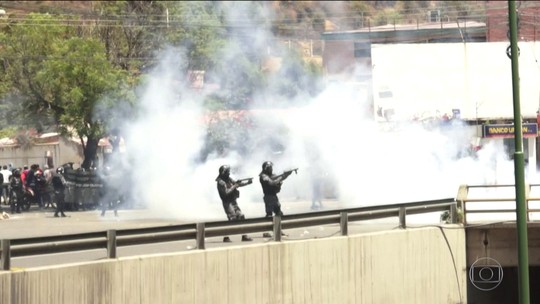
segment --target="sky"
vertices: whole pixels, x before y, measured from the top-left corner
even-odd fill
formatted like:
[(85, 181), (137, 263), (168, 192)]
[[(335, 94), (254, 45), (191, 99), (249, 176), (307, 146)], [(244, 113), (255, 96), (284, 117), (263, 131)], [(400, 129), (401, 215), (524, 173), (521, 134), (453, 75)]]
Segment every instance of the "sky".
[[(172, 47), (159, 54), (160, 62), (143, 88), (138, 118), (127, 120), (123, 131), (126, 148), (123, 160), (133, 171), (132, 199), (146, 206), (156, 216), (190, 221), (211, 220), (226, 220), (216, 187), (218, 168), (225, 163), (231, 166), (233, 178), (255, 177), (254, 183), (240, 189), (239, 204), (247, 218), (264, 216), (264, 206), (258, 177), (263, 161), (272, 161), (277, 175), (287, 169), (298, 168), (298, 174), (293, 174), (285, 181), (279, 196), (285, 211), (294, 202), (311, 200), (311, 182), (315, 173), (322, 174), (327, 195), (339, 200), (343, 207), (357, 207), (456, 197), (459, 184), (513, 183), (513, 163), (506, 155), (501, 141), (488, 142), (474, 157), (463, 153), (474, 134), (457, 120), (438, 126), (403, 121), (393, 124), (383, 124), (373, 119), (370, 102), (366, 96), (357, 93), (355, 85), (332, 82), (317, 96), (302, 95), (302, 103), (286, 112), (258, 111), (252, 117), (259, 127), (248, 130), (249, 137), (241, 138), (257, 148), (248, 155), (232, 150), (219, 154), (211, 154), (202, 162), (198, 156), (205, 143), (206, 126), (203, 119), (206, 112), (202, 105), (204, 96), (190, 88), (189, 82), (177, 67), (186, 65), (184, 49)], [(282, 139), (284, 149), (278, 150), (259, 140), (280, 132), (284, 127), (286, 131)], [(254, 29), (258, 38), (252, 45), (257, 49), (266, 41), (271, 41), (271, 34), (263, 29)], [(243, 6), (235, 7), (228, 16), (234, 18), (249, 6), (247, 1)], [(224, 46), (224, 58), (233, 58), (238, 49)], [(397, 65), (395, 71), (387, 67), (388, 79), (393, 81), (401, 71)], [(220, 77), (236, 77), (233, 69)], [(259, 92), (270, 100), (269, 92)], [(377, 77), (384, 80), (385, 74), (380, 72)]]

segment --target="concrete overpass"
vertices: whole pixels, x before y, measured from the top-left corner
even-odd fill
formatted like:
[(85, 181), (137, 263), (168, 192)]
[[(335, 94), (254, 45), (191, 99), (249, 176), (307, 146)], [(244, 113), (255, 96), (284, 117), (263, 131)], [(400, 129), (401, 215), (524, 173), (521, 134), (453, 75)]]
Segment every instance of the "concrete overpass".
[[(515, 303), (517, 296), (517, 250), (515, 224), (512, 218), (513, 188), (501, 186), (489, 190), (481, 197), (474, 193), (477, 186), (463, 186), (456, 197), (457, 207), (462, 211), (459, 224), (440, 224), (441, 211), (428, 213), (393, 211), (368, 211), (369, 217), (360, 221), (350, 221), (345, 236), (342, 222), (302, 226), (282, 223), (287, 234), (279, 242), (257, 235), (253, 243), (222, 244), (216, 233), (204, 237), (206, 250), (198, 250), (196, 240), (156, 243), (146, 246), (127, 246), (118, 250), (118, 256), (107, 260), (107, 249), (102, 248), (90, 253), (81, 261), (70, 260), (64, 253), (34, 257), (13, 258), (13, 268), (9, 271), (0, 271), (0, 303), (471, 303)], [(539, 247), (536, 219), (536, 185), (528, 185), (527, 198), (530, 216), (529, 237), (531, 272), (531, 287), (539, 283)], [(129, 221), (97, 221), (97, 213), (86, 213), (88, 223), (95, 229), (99, 230), (97, 222), (103, 223), (102, 228), (126, 228)], [(135, 220), (137, 211), (123, 211), (123, 217), (133, 217), (132, 226), (139, 229), (178, 224)], [(83, 232), (81, 217), (65, 219), (76, 222), (74, 232)], [(484, 268), (497, 271), (487, 280), (481, 275)], [(36, 221), (59, 221), (36, 213)], [(532, 302), (540, 300), (539, 292), (531, 288)], [(351, 214), (347, 218), (359, 220), (359, 214)], [(489, 208), (475, 206), (483, 203), (489, 204)], [(486, 258), (492, 259), (496, 264), (485, 263)], [(0, 222), (0, 229), (7, 227), (5, 222)], [(379, 218), (376, 214), (383, 214), (387, 217)], [(2, 239), (7, 230), (2, 229)]]

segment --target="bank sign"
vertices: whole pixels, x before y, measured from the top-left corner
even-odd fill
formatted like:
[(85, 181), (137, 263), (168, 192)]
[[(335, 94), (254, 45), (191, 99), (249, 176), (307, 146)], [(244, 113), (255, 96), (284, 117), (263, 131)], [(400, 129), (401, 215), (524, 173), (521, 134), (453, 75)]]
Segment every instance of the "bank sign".
[[(514, 124), (487, 124), (483, 126), (483, 136), (486, 138), (514, 138)], [(522, 129), (523, 137), (534, 137), (538, 136), (538, 127), (537, 123), (522, 123)]]

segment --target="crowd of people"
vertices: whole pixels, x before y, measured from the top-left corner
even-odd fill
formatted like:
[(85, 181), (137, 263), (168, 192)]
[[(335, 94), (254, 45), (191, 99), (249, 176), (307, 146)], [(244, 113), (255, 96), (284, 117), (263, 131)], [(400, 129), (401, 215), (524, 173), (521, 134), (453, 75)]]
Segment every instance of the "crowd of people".
[[(34, 164), (29, 167), (25, 165), (21, 169), (10, 165), (3, 165), (0, 171), (0, 181), (2, 185), (0, 196), (0, 202), (10, 206), (11, 213), (20, 213), (24, 210), (28, 210), (32, 204), (36, 204), (39, 209), (55, 208), (54, 217), (66, 217), (65, 210), (65, 193), (67, 186), (64, 167), (59, 167), (55, 170), (46, 165), (42, 169), (39, 164)], [(237, 202), (240, 194), (238, 188), (251, 184), (253, 178), (237, 181), (230, 177), (231, 169), (229, 165), (222, 165), (219, 169), (219, 174), (216, 179), (218, 194), (222, 201), (223, 207), (228, 219), (232, 221), (243, 220), (245, 218)], [(283, 181), (289, 177), (291, 173), (297, 169), (287, 171), (279, 175), (273, 174), (273, 162), (267, 161), (262, 164), (262, 170), (259, 175), (259, 179), (263, 193), (263, 200), (265, 205), (266, 217), (279, 216), (283, 215), (277, 194), (280, 192)], [(101, 216), (105, 216), (106, 210), (110, 208), (114, 210), (114, 215), (118, 216), (117, 208), (121, 201), (122, 194), (119, 190), (118, 179), (116, 175), (112, 174), (110, 168), (106, 168), (102, 176), (107, 179), (103, 184), (101, 208)], [(252, 241), (248, 235), (242, 235), (242, 241)], [(312, 202), (321, 204), (319, 194)], [(223, 242), (230, 242), (230, 237), (225, 237)]]
[[(66, 181), (67, 171), (76, 172), (71, 166), (61, 166), (55, 169), (46, 165), (42, 167), (36, 163), (30, 166), (16, 167), (9, 165), (3, 165), (0, 171), (0, 182), (2, 186), (0, 196), (0, 200), (4, 205), (8, 205), (11, 213), (20, 213), (24, 211), (28, 211), (33, 204), (41, 210), (54, 209), (54, 217), (66, 217), (66, 197), (68, 190), (76, 188), (73, 182)], [(99, 184), (103, 184), (91, 199), (95, 200), (95, 206), (101, 205), (101, 216), (105, 215), (106, 210), (110, 208), (114, 210), (114, 215), (118, 216), (117, 210), (121, 197), (121, 193), (119, 193), (117, 183), (113, 183), (112, 179), (114, 176), (107, 167), (106, 170), (98, 175), (100, 179)], [(73, 196), (73, 191), (70, 192)], [(73, 200), (72, 196), (69, 197)]]
[(32, 164), (31, 166), (15, 167), (11, 165), (3, 165), (0, 171), (0, 180), (2, 183), (2, 190), (0, 197), (1, 202), (10, 206), (11, 213), (20, 213), (29, 209), (32, 204), (37, 205), (40, 209), (51, 208), (56, 208), (55, 217), (65, 217), (64, 208), (64, 191), (66, 187), (66, 183), (63, 174), (63, 168), (59, 167), (56, 172), (51, 168), (46, 165), (42, 168), (37, 164)]

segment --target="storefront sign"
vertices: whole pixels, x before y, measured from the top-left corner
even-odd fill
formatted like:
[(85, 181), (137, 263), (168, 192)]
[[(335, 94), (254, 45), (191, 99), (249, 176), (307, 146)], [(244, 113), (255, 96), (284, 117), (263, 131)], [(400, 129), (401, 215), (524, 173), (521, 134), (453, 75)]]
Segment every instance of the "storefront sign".
[[(483, 136), (486, 138), (514, 138), (514, 124), (491, 124), (489, 125), (483, 125)], [(522, 129), (523, 137), (534, 137), (538, 136), (538, 127), (537, 123), (522, 123)]]

